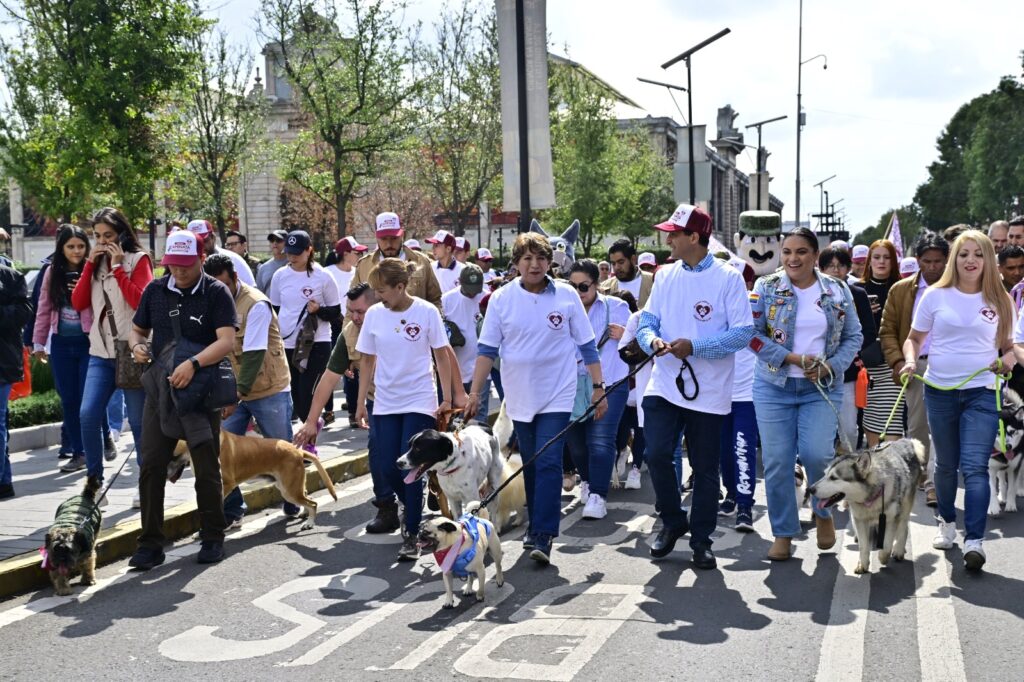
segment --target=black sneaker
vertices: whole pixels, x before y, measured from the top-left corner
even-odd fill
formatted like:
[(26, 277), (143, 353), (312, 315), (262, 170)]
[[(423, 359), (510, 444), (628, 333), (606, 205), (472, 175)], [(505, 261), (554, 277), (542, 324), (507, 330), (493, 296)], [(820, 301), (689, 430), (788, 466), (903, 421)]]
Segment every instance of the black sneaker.
[(419, 548), (417, 545), (417, 539), (415, 535), (411, 535), (403, 534), (403, 543), (399, 550), (397, 561), (416, 561), (419, 557)]
[(734, 499), (727, 497), (720, 502), (718, 512), (718, 516), (732, 516), (737, 511), (737, 504)]
[(522, 537), (522, 543), (524, 550), (532, 550), (536, 544), (533, 535), (528, 532)]
[(147, 571), (165, 562), (165, 555), (163, 550), (159, 548), (139, 547), (129, 561), (129, 567), (142, 571)]
[(544, 535), (538, 535), (533, 538), (534, 542), (533, 547), (530, 553), (530, 558), (543, 565), (549, 565), (552, 552), (552, 537)]
[(741, 532), (750, 532), (754, 531), (751, 508), (747, 507), (737, 507), (735, 529)]
[(324, 411), (322, 417), (325, 426), (333, 423), (336, 419), (335, 413), (332, 411)]
[(0, 484), (0, 499), (7, 499), (15, 496), (13, 484)]
[(202, 542), (200, 551), (197, 554), (197, 562), (201, 564), (211, 564), (220, 562), (226, 557), (222, 541), (215, 541), (211, 540)]
[(59, 450), (58, 456), (58, 460), (69, 459), (75, 454), (69, 450), (62, 449)]
[(76, 472), (86, 468), (86, 460), (84, 455), (75, 455), (58, 469), (64, 473), (72, 472)]
[(115, 460), (117, 455), (116, 446), (109, 432), (105, 437), (104, 446), (104, 459), (107, 461)]
[(300, 507), (291, 503), (287, 501), (284, 501), (283, 506), (283, 512), (286, 517), (291, 518), (295, 518), (299, 515), (301, 511)]

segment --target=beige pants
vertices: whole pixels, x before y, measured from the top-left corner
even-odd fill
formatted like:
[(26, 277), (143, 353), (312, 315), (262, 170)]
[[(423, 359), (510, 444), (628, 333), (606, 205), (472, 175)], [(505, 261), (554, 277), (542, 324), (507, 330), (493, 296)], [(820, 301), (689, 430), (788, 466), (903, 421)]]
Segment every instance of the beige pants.
[[(918, 380), (913, 380), (908, 387), (904, 397), (908, 412), (908, 436), (918, 440), (924, 445), (926, 461), (926, 473), (925, 490), (933, 489), (934, 459), (931, 454), (934, 449), (931, 439), (924, 399), (924, 383)], [(916, 364), (917, 374), (923, 376), (928, 366), (928, 358), (919, 358)]]

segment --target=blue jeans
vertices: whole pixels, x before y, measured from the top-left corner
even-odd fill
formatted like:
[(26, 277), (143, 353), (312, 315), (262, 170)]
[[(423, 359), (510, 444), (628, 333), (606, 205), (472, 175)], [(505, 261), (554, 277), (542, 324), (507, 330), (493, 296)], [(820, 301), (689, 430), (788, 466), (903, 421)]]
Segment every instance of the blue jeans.
[(0, 485), (8, 485), (12, 484), (12, 471), (8, 449), (8, 403), (13, 384), (7, 383), (0, 383)]
[(939, 517), (948, 522), (956, 522), (955, 503), (957, 488), (957, 471), (963, 475), (965, 489), (964, 514), (965, 540), (980, 540), (984, 538), (990, 494), (988, 463), (998, 429), (998, 415), (996, 411), (994, 391), (983, 387), (963, 390), (941, 391), (926, 385), (924, 394), (929, 426), (935, 448), (935, 466), (934, 479)]
[(680, 439), (685, 434), (687, 438), (688, 452), (694, 477), (690, 518), (690, 547), (695, 548), (710, 548), (712, 544), (711, 535), (716, 527), (719, 492), (719, 465), (723, 416), (700, 412), (681, 407), (657, 396), (648, 396), (643, 399), (647, 463), (656, 496), (658, 513), (665, 527), (675, 529), (687, 524), (687, 514), (681, 507), (680, 476), (677, 472), (676, 456), (680, 449)]
[[(753, 393), (757, 425), (760, 433), (768, 510), (774, 537), (795, 537), (801, 533), (794, 484), (794, 472), (797, 452), (806, 471), (808, 483), (819, 481), (835, 453), (835, 442), (838, 426), (836, 414), (809, 380), (789, 377), (783, 387), (755, 378)], [(828, 395), (837, 410), (841, 410), (843, 383), (836, 383)], [(830, 510), (820, 510), (812, 503), (813, 512), (823, 518), (829, 518)]]
[[(395, 493), (388, 479), (380, 472), (375, 470), (371, 464), (371, 479), (375, 501), (389, 503), (395, 501)], [(366, 404), (369, 427), (367, 443), (367, 448), (369, 455), (370, 462), (374, 462), (375, 436), (375, 429), (372, 417), (373, 413), (374, 401), (368, 398)]]
[(125, 401), (123, 389), (116, 388), (107, 404), (106, 411), (106, 418), (104, 428), (105, 432), (113, 429), (120, 432), (123, 426), (125, 419)]
[(616, 443), (619, 425), (628, 395), (628, 385), (622, 384), (607, 395), (607, 413), (599, 420), (589, 419), (570, 428), (566, 440), (570, 454), (583, 482), (587, 482), (591, 493), (599, 495), (603, 498), (607, 497), (611, 474), (617, 455)]
[(388, 482), (392, 490), (398, 491), (405, 508), (405, 533), (414, 535), (418, 532), (422, 516), (423, 498), (423, 479), (410, 484), (404, 482), (405, 473), (397, 467), (396, 462), (405, 451), (412, 436), (422, 431), (436, 426), (436, 417), (419, 413), (405, 413), (403, 414), (377, 415), (372, 416), (374, 447), (370, 451), (370, 462), (371, 472), (376, 471), (376, 476)]
[[(235, 410), (221, 425), (222, 430), (240, 436), (245, 436), (250, 418), (254, 419), (264, 437), (284, 440), (291, 443), (292, 435), (291, 415), (292, 411), (291, 395), (289, 391), (284, 391), (253, 401), (240, 401)], [(229, 493), (224, 502), (224, 515), (229, 523), (242, 518), (247, 510), (240, 488), (237, 487)], [(286, 502), (286, 513), (299, 511), (297, 507)]]
[[(116, 388), (114, 384), (115, 370), (115, 360), (89, 356), (87, 378), (80, 411), (82, 439), (85, 452), (88, 475), (103, 478), (103, 465), (104, 443), (103, 423), (109, 401)], [(135, 444), (136, 462), (141, 465), (142, 457), (140, 446), (142, 426), (142, 416), (145, 397), (143, 389), (124, 389), (125, 405)]]
[(55, 387), (60, 398), (64, 417), (62, 433), (66, 433), (68, 450), (75, 455), (84, 455), (80, 417), (80, 410), (85, 389), (89, 358), (89, 339), (86, 335), (72, 336), (53, 334), (50, 339), (50, 359)]
[(359, 385), (359, 372), (354, 370), (352, 379), (344, 374), (342, 380), (344, 393), (346, 401), (346, 409), (350, 419), (353, 419), (357, 408), (357, 404)]
[[(561, 512), (562, 465), (563, 439), (559, 439), (546, 448), (532, 464), (526, 465), (523, 472), (529, 518), (529, 534), (535, 536), (542, 535), (552, 537), (558, 536)], [(528, 422), (512, 421), (524, 464), (530, 460), (539, 449), (569, 425), (569, 412), (541, 413)]]
[(758, 430), (753, 402), (732, 402), (732, 413), (726, 417), (722, 434), (721, 467), (722, 482), (727, 492), (727, 497), (736, 500), (738, 507), (752, 508), (757, 476), (756, 467), (756, 452), (758, 440)]
[(499, 396), (499, 400), (504, 401), (504, 394), (500, 372), (497, 368), (492, 367), (490, 374), (490, 378)]

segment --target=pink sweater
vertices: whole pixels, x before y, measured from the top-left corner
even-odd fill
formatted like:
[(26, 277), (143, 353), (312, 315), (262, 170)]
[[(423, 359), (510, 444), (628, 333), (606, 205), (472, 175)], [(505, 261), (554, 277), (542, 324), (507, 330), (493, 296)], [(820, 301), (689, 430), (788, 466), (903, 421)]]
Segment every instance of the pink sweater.
[[(33, 342), (34, 346), (46, 347), (50, 335), (57, 332), (60, 315), (59, 308), (54, 307), (50, 297), (50, 283), (52, 267), (47, 269), (43, 276), (33, 333)], [(80, 312), (81, 322), (84, 334), (88, 335), (93, 321), (93, 313), (90, 307)], [(67, 303), (70, 305), (70, 295)]]

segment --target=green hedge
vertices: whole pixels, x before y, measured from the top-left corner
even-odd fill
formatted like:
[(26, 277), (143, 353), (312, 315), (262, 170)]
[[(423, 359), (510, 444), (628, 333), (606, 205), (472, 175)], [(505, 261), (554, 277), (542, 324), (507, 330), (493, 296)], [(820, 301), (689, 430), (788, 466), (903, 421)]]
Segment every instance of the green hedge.
[(55, 390), (50, 390), (44, 392), (36, 393), (21, 399), (9, 403), (8, 407), (9, 415), (9, 429), (20, 428), (59, 422), (63, 421), (63, 416), (60, 399)]
[(55, 390), (55, 384), (53, 378), (51, 365), (48, 363), (44, 363), (33, 356), (30, 360), (30, 368), (32, 379), (32, 395), (44, 393)]

